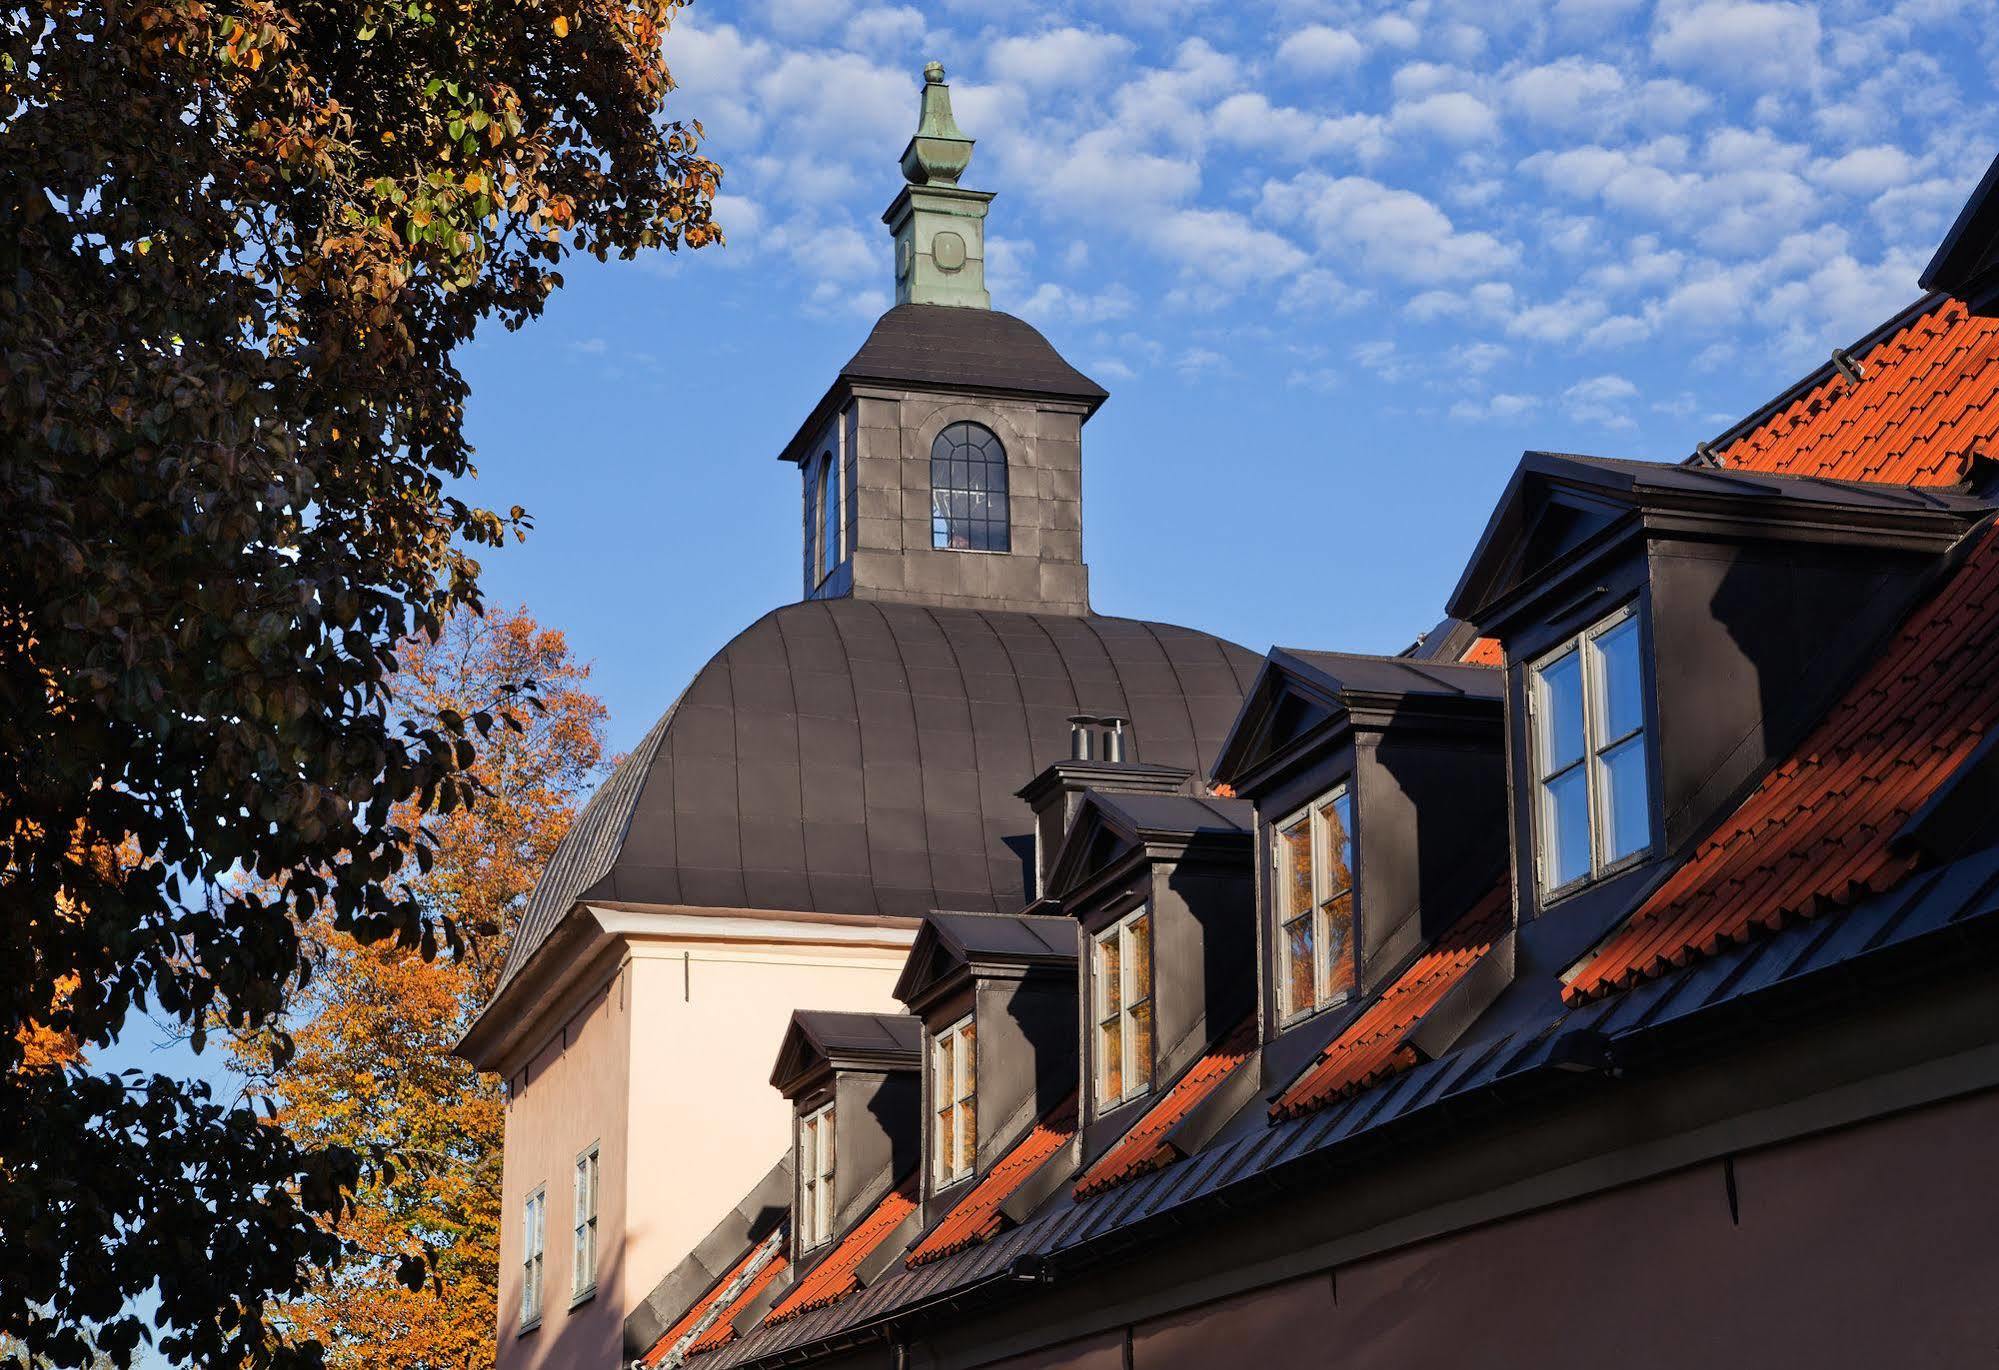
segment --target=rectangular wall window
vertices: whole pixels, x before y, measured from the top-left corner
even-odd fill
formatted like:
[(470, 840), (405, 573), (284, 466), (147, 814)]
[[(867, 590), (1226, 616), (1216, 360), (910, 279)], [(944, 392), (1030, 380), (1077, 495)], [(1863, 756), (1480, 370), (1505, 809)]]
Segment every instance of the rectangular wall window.
[(1102, 1108), (1144, 1095), (1151, 1087), (1153, 1065), (1152, 954), (1149, 909), (1141, 908), (1094, 937), (1092, 983), (1095, 1002), (1097, 1101)]
[(932, 1044), (931, 1103), (933, 1114), (934, 1187), (941, 1188), (971, 1175), (976, 1167), (976, 1032), (973, 1018), (969, 1015), (936, 1035)]
[(599, 1145), (594, 1143), (576, 1159), (574, 1182), (574, 1215), (572, 1261), (572, 1301), (579, 1300), (594, 1293), (596, 1285), (598, 1231)]
[(835, 1205), (835, 1109), (830, 1103), (800, 1119), (796, 1167), (799, 1191), (797, 1232), (801, 1252), (815, 1249), (831, 1239)]
[(525, 1199), (523, 1218), (523, 1279), (520, 1322), (523, 1329), (539, 1324), (542, 1311), (543, 1274), (545, 1264), (546, 1186), (537, 1189)]
[(1349, 788), (1342, 786), (1275, 827), (1273, 834), (1274, 892), (1280, 1021), (1289, 1023), (1346, 1000), (1353, 990), (1355, 978), (1352, 806)]
[(1645, 733), (1644, 679), (1639, 620), (1629, 606), (1544, 656), (1532, 669), (1529, 690), (1538, 796), (1536, 841), (1540, 884), (1544, 894), (1562, 890), (1599, 876), (1643, 854), (1652, 844), (1649, 764)]

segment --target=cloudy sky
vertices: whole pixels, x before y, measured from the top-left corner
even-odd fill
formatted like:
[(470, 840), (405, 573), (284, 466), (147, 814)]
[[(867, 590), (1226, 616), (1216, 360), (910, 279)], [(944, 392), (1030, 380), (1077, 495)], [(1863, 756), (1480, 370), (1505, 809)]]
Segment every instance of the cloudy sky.
[(1916, 297), (1915, 277), (1996, 147), (1989, 119), (1999, 47), (1992, 5), (1914, 0), (1899, 5), (1565, 0), (1548, 7), (1423, 2), (1397, 9), (1308, 1), (1130, 0), (1105, 4), (870, 6), (839, 0), (700, 0), (669, 35), (677, 116), (701, 120), (725, 175), (726, 248), (649, 262), (579, 267), (543, 323), (482, 339), (466, 356), (487, 501), (529, 506), (540, 531), (490, 562), (493, 591), (570, 630), (613, 708), (616, 741), (633, 741), (714, 649), (768, 608), (797, 596), (796, 480), (773, 456), (890, 299), (890, 252), (880, 215), (895, 192), (925, 60), (945, 62), (961, 126), (979, 141), (966, 184), (992, 190), (989, 278), (996, 306), (1027, 317), (1113, 396), (1086, 432), (1086, 544), (1098, 609), (1197, 624), (1245, 641), (1395, 651), (1434, 619), (1508, 472), (1528, 447), (1674, 460)]
[(946, 63), (961, 126), (979, 141), (966, 184), (999, 192), (989, 218), (993, 301), (1035, 324), (1113, 396), (1086, 432), (1086, 540), (1098, 609), (1205, 626), (1248, 643), (1396, 651), (1434, 619), (1511, 468), (1528, 447), (1673, 460), (1914, 299), (1919, 270), (1992, 154), (1993, 6), (1917, 0), (1886, 10), (1843, 4), (1562, 0), (1554, 6), (1141, 0), (1094, 5), (983, 4), (870, 7), (841, 0), (700, 0), (669, 35), (677, 115), (701, 120), (725, 173), (727, 248), (648, 262), (579, 267), (543, 322), (483, 338), (465, 355), (487, 502), (529, 506), (539, 532), (489, 562), (492, 590), (565, 628), (597, 669), (620, 746), (637, 738), (714, 649), (771, 606), (797, 597), (796, 477), (773, 457), (890, 298), (890, 246), (879, 216), (896, 191), (925, 59)]

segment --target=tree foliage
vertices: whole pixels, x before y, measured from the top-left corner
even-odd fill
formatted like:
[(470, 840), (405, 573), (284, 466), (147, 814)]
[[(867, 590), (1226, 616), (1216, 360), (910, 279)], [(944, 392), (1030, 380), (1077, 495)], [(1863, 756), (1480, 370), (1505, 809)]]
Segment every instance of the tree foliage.
[[(484, 619), (459, 614), (438, 643), (417, 639), (401, 654), (396, 696), (420, 715), (511, 711), (520, 681), (538, 681), (541, 709), (515, 712), (523, 727), (499, 733), (472, 768), (482, 796), (472, 807), (440, 815), (397, 814), (428, 829), (435, 858), (403, 872), (404, 887), (425, 909), (468, 930), (468, 955), (431, 959), (392, 944), (361, 945), (352, 937), (315, 924), (310, 945), (316, 974), (291, 1008), (291, 1053), (273, 1055), (269, 1036), (245, 1033), (233, 1043), (236, 1059), (275, 1105), (274, 1118), (301, 1146), (393, 1155), (393, 1165), (370, 1172), (341, 1228), (344, 1256), (304, 1297), (287, 1302), (282, 1317), (296, 1335), (322, 1341), (332, 1365), (433, 1370), (491, 1365), (495, 1325), (504, 1107), (499, 1085), (450, 1053), (490, 995), (518, 916), (601, 762), (603, 707), (587, 689), (587, 668), (574, 662), (560, 633), (542, 629), (523, 612)], [(423, 1259), (429, 1278), (413, 1289), (400, 1276), (411, 1259)]]
[(432, 632), (479, 597), (476, 555), (525, 523), (460, 498), (471, 464), (454, 350), (486, 319), (518, 327), (543, 308), (567, 252), (616, 255), (709, 242), (717, 169), (698, 153), (698, 127), (665, 122), (661, 43), (679, 0), (29, 0), (0, 14), (0, 620), (0, 1126), (0, 1331), (62, 1365), (88, 1361), (87, 1330), (121, 1362), (142, 1335), (128, 1300), (157, 1285), (163, 1350), (190, 1363), (314, 1363), (312, 1347), (267, 1349), (272, 1311), (340, 1252), (323, 1220), (344, 1213), (362, 1168), (350, 1150), (301, 1143), (190, 1081), (23, 1067), (31, 1025), (86, 1047), (110, 1041), (135, 1009), (189, 1026), (269, 1024), (307, 963), (311, 925), (430, 952), (459, 939), (397, 876), (435, 840), (410, 814), (451, 814), (471, 800), (490, 714), (400, 713), (388, 690), (397, 642)]

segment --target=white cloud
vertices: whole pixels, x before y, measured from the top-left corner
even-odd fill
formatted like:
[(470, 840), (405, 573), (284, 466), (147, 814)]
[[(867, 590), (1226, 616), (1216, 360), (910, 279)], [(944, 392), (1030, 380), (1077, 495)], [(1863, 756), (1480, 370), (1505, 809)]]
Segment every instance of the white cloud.
[(1449, 355), (1452, 364), (1457, 368), (1471, 375), (1483, 375), (1509, 356), (1506, 348), (1496, 343), (1481, 341), (1458, 345), (1452, 348)]
[(1821, 26), (1815, 6), (1799, 3), (1759, 3), (1754, 0), (1703, 0), (1699, 3), (1661, 6), (1651, 43), (1653, 57), (1669, 66), (1694, 71), (1705, 77), (1751, 88), (1809, 84), (1817, 71)]
[(1482, 398), (1462, 400), (1453, 405), (1449, 413), (1452, 418), (1464, 421), (1502, 421), (1519, 417), (1537, 409), (1540, 402), (1537, 397), (1524, 394), (1501, 392)]
[(1594, 424), (1609, 428), (1629, 428), (1635, 425), (1626, 411), (1639, 394), (1637, 387), (1626, 378), (1615, 374), (1603, 374), (1574, 383), (1562, 393), (1562, 402), (1565, 412), (1574, 422)]
[(1905, 184), (1915, 176), (1915, 162), (1904, 151), (1891, 145), (1877, 145), (1855, 149), (1835, 159), (1821, 159), (1813, 164), (1810, 173), (1812, 181), (1840, 193), (1861, 196), (1875, 195)]
[(1405, 280), (1425, 283), (1487, 275), (1513, 265), (1518, 251), (1485, 232), (1460, 232), (1442, 210), (1421, 195), (1362, 177), (1331, 178), (1317, 172), (1305, 172), (1287, 181), (1266, 182), (1260, 201), (1261, 211), (1281, 223), (1299, 223), (1313, 232), (1324, 250), (1356, 258), (1367, 269)]
[(1232, 146), (1256, 149), (1288, 161), (1310, 161), (1335, 153), (1347, 153), (1366, 163), (1383, 155), (1389, 146), (1387, 121), (1376, 115), (1355, 113), (1338, 116), (1319, 116), (1296, 108), (1272, 106), (1263, 94), (1244, 91), (1227, 97), (1210, 112), (1210, 128), (1217, 139)]
[(1048, 282), (1040, 285), (1019, 305), (1016, 312), (1032, 320), (1097, 323), (1119, 319), (1131, 313), (1134, 303), (1133, 292), (1118, 282), (1097, 293), (1085, 293), (1057, 283)]
[(1362, 62), (1366, 55), (1366, 46), (1350, 31), (1321, 24), (1314, 24), (1290, 33), (1276, 49), (1276, 60), (1291, 75), (1328, 75), (1348, 70)]
[(1625, 91), (1624, 78), (1615, 66), (1572, 56), (1516, 73), (1506, 84), (1508, 105), (1534, 123), (1562, 129), (1599, 128), (1617, 121), (1616, 103)]
[(845, 42), (850, 47), (896, 55), (920, 42), (926, 31), (926, 23), (921, 11), (905, 6), (881, 6), (863, 10), (849, 19), (844, 31)]
[(1415, 47), (1421, 38), (1421, 32), (1416, 23), (1404, 16), (1391, 14), (1378, 17), (1368, 26), (1368, 34), (1377, 43), (1383, 46), (1406, 49)]
[(1066, 26), (1031, 36), (1003, 38), (993, 43), (987, 54), (987, 67), (995, 77), (1041, 91), (1113, 80), (1136, 47), (1131, 40), (1121, 35)]
[(1490, 107), (1471, 93), (1457, 91), (1440, 93), (1395, 105), (1392, 116), (1395, 127), (1427, 134), (1448, 142), (1467, 144), (1490, 140), (1498, 136), (1498, 121)]
[(1100, 127), (1062, 146), (1044, 146), (1035, 160), (1044, 168), (1041, 179), (1032, 187), (1035, 193), (1053, 206), (1072, 213), (1118, 217), (1128, 222), (1130, 214), (1151, 212), (1187, 199), (1198, 189), (1201, 178), (1200, 164), (1191, 157), (1153, 153), (1133, 144), (1121, 130)]
[(1281, 235), (1255, 227), (1240, 214), (1228, 210), (1188, 209), (1169, 214), (1152, 226), (1147, 235), (1159, 250), (1183, 270), (1223, 286), (1236, 287), (1288, 275), (1306, 263), (1306, 254)]

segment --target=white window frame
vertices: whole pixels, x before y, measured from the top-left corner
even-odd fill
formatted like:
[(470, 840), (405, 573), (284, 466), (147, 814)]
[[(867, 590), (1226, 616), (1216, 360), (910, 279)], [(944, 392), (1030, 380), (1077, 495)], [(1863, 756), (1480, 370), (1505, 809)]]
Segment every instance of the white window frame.
[[(968, 1014), (932, 1036), (930, 1058), (933, 1188), (939, 1190), (969, 1178), (976, 1171), (976, 1113), (977, 1039), (973, 1014)], [(962, 1154), (968, 1116), (974, 1141), (971, 1155)]]
[[(1156, 1054), (1157, 1022), (1152, 971), (1157, 945), (1150, 904), (1142, 904), (1092, 937), (1091, 985), (1092, 989), (1092, 1060), (1096, 1077), (1094, 1094), (1100, 1112), (1141, 1097), (1151, 1091), (1155, 1064), (1152, 1058), (1139, 1062), (1133, 1026), (1139, 1008), (1145, 1008), (1153, 1030), (1147, 1035)], [(1117, 1022), (1119, 1049), (1119, 1089), (1112, 1094), (1105, 1059), (1106, 1028)], [(1146, 926), (1146, 984), (1135, 987), (1134, 928), (1143, 919)], [(1118, 1002), (1112, 1007), (1106, 976), (1106, 948), (1114, 942), (1118, 948)]]
[(520, 1327), (524, 1332), (540, 1325), (542, 1314), (545, 1270), (546, 1204), (546, 1185), (541, 1185), (528, 1194), (523, 1202), (523, 1279), (521, 1300)]
[[(1350, 1001), (1356, 981), (1360, 911), (1359, 875), (1355, 856), (1356, 826), (1353, 786), (1345, 780), (1270, 827), (1272, 894), (1270, 920), (1279, 1024), (1287, 1027)], [(1284, 834), (1302, 822), (1309, 823), (1307, 835), (1311, 876), (1312, 989), (1308, 1006), (1292, 1011), (1287, 928), (1296, 918), (1289, 904), (1290, 884), (1286, 874)], [(1333, 961), (1329, 948), (1327, 905), (1343, 893), (1348, 897), (1350, 909), (1346, 955), (1351, 963), (1346, 985), (1334, 990)], [(1346, 807), (1346, 826), (1348, 882), (1344, 889), (1333, 887), (1324, 857), (1328, 813), (1344, 800)]]
[(574, 1181), (572, 1264), (572, 1307), (594, 1296), (596, 1288), (598, 1245), (598, 1219), (600, 1176), (600, 1142), (593, 1142), (576, 1157)]
[[(1649, 702), (1652, 659), (1635, 599), (1539, 655), (1529, 666), (1525, 685), (1529, 719), (1528, 749), (1533, 790), (1534, 854), (1537, 886), (1543, 901), (1566, 895), (1648, 859), (1657, 847), (1658, 826), (1653, 808), (1655, 777), (1650, 735), (1651, 725)], [(1604, 849), (1608, 833), (1606, 755), (1635, 737), (1644, 763), (1647, 842), (1627, 854), (1611, 858)], [(1638, 726), (1612, 736), (1605, 736), (1604, 684), (1597, 653), (1589, 649), (1596, 640), (1629, 622), (1637, 636), (1640, 703)], [(1552, 829), (1555, 819), (1550, 783), (1579, 767), (1585, 772), (1589, 852), (1588, 871), (1563, 883), (1554, 884), (1550, 860)], [(1581, 759), (1553, 769), (1546, 759), (1548, 715), (1545, 672), (1571, 654), (1578, 654), (1581, 676), (1583, 746)]]
[(834, 1188), (837, 1160), (835, 1103), (831, 1101), (799, 1117), (795, 1166), (798, 1192), (798, 1248), (801, 1253), (818, 1249), (832, 1240), (835, 1208)]

